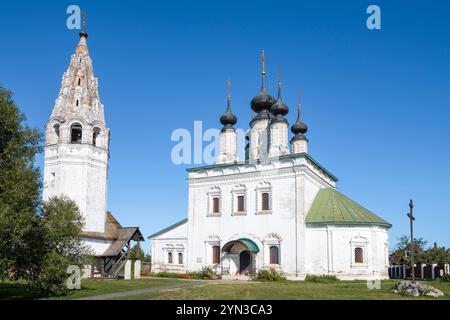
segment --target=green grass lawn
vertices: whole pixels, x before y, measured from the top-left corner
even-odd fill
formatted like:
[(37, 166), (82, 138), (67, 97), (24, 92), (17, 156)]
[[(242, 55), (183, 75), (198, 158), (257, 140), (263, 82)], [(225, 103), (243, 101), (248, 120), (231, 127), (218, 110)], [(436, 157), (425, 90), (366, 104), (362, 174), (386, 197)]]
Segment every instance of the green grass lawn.
[[(179, 288), (137, 295), (121, 297), (120, 299), (176, 299), (180, 300), (191, 299), (263, 299), (267, 300), (288, 299), (422, 299), (434, 300), (437, 298), (423, 297), (415, 298), (391, 293), (392, 288), (397, 281), (393, 280), (382, 281), (380, 290), (369, 290), (365, 281), (344, 281), (332, 283), (317, 283), (302, 281), (263, 282), (234, 282), (220, 281), (205, 282), (200, 286)], [(76, 290), (67, 296), (50, 298), (53, 299), (73, 299), (98, 295), (171, 285), (183, 282), (185, 280), (161, 278), (148, 278), (137, 280), (82, 280), (82, 290)], [(0, 299), (43, 299), (37, 293), (27, 289), (24, 283), (16, 282), (0, 282)], [(445, 295), (442, 299), (450, 299), (450, 284), (438, 281), (425, 282), (443, 291)]]
[[(162, 278), (158, 279), (122, 280), (82, 280), (81, 290), (74, 290), (66, 296), (48, 298), (51, 299), (74, 299), (91, 296), (106, 294), (116, 292), (120, 292), (169, 285), (176, 283), (180, 280), (172, 279), (167, 279)], [(0, 299), (45, 299), (45, 297), (40, 296), (36, 291), (31, 290), (22, 282), (0, 282)]]
[[(151, 293), (124, 297), (120, 299), (177, 299), (181, 300), (190, 299), (254, 299), (271, 300), (294, 299), (346, 299), (413, 299), (432, 300), (437, 298), (425, 297), (421, 297), (417, 298), (399, 295), (391, 292), (392, 288), (397, 281), (391, 280), (382, 281), (381, 290), (369, 290), (365, 281), (343, 281), (335, 283), (316, 283), (300, 281), (269, 282), (263, 283), (250, 282), (234, 283), (223, 283), (205, 284), (204, 286), (165, 290)], [(446, 295), (439, 299), (450, 299), (450, 284), (437, 281), (427, 283), (443, 291)]]

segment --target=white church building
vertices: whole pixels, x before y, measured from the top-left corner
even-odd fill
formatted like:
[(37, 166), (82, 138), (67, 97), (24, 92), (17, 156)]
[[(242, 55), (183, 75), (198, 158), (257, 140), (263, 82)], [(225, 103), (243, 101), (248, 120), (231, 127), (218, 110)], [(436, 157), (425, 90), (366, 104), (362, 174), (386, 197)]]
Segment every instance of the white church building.
[(122, 227), (110, 212), (107, 212), (107, 189), (108, 163), (110, 155), (109, 144), (110, 131), (106, 126), (104, 114), (104, 107), (100, 100), (98, 92), (98, 79), (94, 76), (92, 63), (87, 46), (87, 34), (85, 30), (85, 21), (83, 21), (83, 30), (80, 34), (80, 41), (71, 57), (69, 67), (62, 77), (61, 86), (50, 117), (46, 125), (45, 140), (43, 200), (47, 200), (52, 197), (64, 195), (75, 201), (84, 218), (85, 222), (81, 236), (83, 241), (89, 246), (93, 255), (97, 258), (95, 264), (91, 268), (92, 276), (96, 271), (103, 276), (110, 275), (115, 275), (127, 259), (131, 241), (140, 241), (144, 239), (138, 227)]
[(390, 224), (336, 190), (337, 178), (313, 158), (308, 152), (307, 127), (300, 114), (301, 106), (299, 100), (297, 121), (290, 127), (293, 135), (289, 142), (288, 123), (285, 117), (289, 109), (283, 102), (281, 92), (281, 78), (278, 84), (278, 99), (273, 98), (266, 89), (264, 52), (262, 58), (262, 89), (251, 101), (251, 107), (254, 112), (247, 137), (246, 158), (240, 161), (237, 157), (236, 117), (231, 113), (229, 92), (226, 112), (221, 117), (220, 149), (216, 164), (188, 169), (188, 214), (186, 219), (151, 235), (152, 271), (192, 272), (209, 266), (219, 274), (232, 276), (251, 274), (258, 270), (274, 268), (292, 279), (303, 279), (307, 275), (334, 275), (342, 279), (388, 279), (388, 231)]

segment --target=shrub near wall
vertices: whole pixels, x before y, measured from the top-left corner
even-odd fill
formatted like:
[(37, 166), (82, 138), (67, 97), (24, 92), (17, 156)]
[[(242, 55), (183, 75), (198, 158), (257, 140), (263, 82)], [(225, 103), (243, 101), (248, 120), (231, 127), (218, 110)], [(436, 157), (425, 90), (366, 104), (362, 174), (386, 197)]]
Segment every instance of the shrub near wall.
[(308, 275), (305, 277), (305, 281), (316, 283), (332, 283), (341, 281), (336, 277), (337, 276), (332, 275)]
[(275, 269), (272, 268), (268, 270), (258, 270), (256, 274), (252, 276), (251, 280), (258, 281), (282, 281), (286, 280), (286, 278), (282, 273), (275, 270)]

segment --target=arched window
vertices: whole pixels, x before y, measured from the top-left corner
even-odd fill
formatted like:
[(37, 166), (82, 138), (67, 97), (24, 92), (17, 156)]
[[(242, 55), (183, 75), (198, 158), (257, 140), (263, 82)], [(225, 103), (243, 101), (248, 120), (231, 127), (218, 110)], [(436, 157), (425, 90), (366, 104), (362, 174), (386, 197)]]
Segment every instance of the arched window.
[(81, 143), (82, 141), (82, 127), (80, 124), (76, 123), (71, 126), (71, 143)]
[(99, 134), (100, 136), (100, 129), (98, 128), (94, 128), (93, 133), (93, 145), (96, 146), (97, 146), (98, 141), (97, 141), (98, 139)]
[(78, 86), (82, 85), (81, 84), (81, 78), (78, 78)]
[(178, 264), (183, 264), (183, 254), (182, 253), (178, 253)]
[(219, 264), (220, 262), (220, 247), (218, 246), (213, 246), (212, 249), (212, 263), (215, 264)]
[(57, 138), (57, 141), (59, 141), (60, 133), (60, 126), (59, 124), (55, 124), (53, 127)]
[(363, 253), (363, 249), (360, 247), (356, 247), (354, 250), (354, 262), (357, 263), (362, 263), (364, 262)]
[(79, 106), (79, 100), (77, 98), (76, 102), (76, 106)]
[(211, 200), (213, 200), (213, 211), (211, 212), (216, 213), (220, 213), (219, 208), (219, 197), (215, 197)]
[(270, 210), (269, 201), (269, 194), (268, 192), (264, 192), (262, 193), (261, 194), (261, 201), (262, 199), (261, 207), (263, 211), (267, 211)]
[(271, 246), (269, 247), (270, 255), (270, 264), (279, 264), (279, 251), (278, 246)]
[(173, 256), (172, 252), (169, 252), (168, 255), (168, 263), (171, 264), (173, 263)]

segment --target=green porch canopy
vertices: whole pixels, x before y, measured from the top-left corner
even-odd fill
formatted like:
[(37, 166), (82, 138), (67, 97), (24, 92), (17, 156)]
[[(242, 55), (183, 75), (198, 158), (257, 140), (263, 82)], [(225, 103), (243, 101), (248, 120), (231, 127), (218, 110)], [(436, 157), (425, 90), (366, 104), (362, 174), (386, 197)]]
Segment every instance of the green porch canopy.
[(236, 240), (230, 241), (223, 246), (222, 251), (225, 252), (230, 252), (231, 249), (235, 244), (240, 243), (244, 244), (250, 252), (258, 253), (259, 251), (259, 249), (256, 243), (253, 241), (247, 238), (241, 238)]
[(389, 228), (391, 224), (374, 214), (346, 196), (331, 188), (326, 188), (319, 191), (310, 209), (305, 222), (311, 224), (371, 224), (385, 226)]

